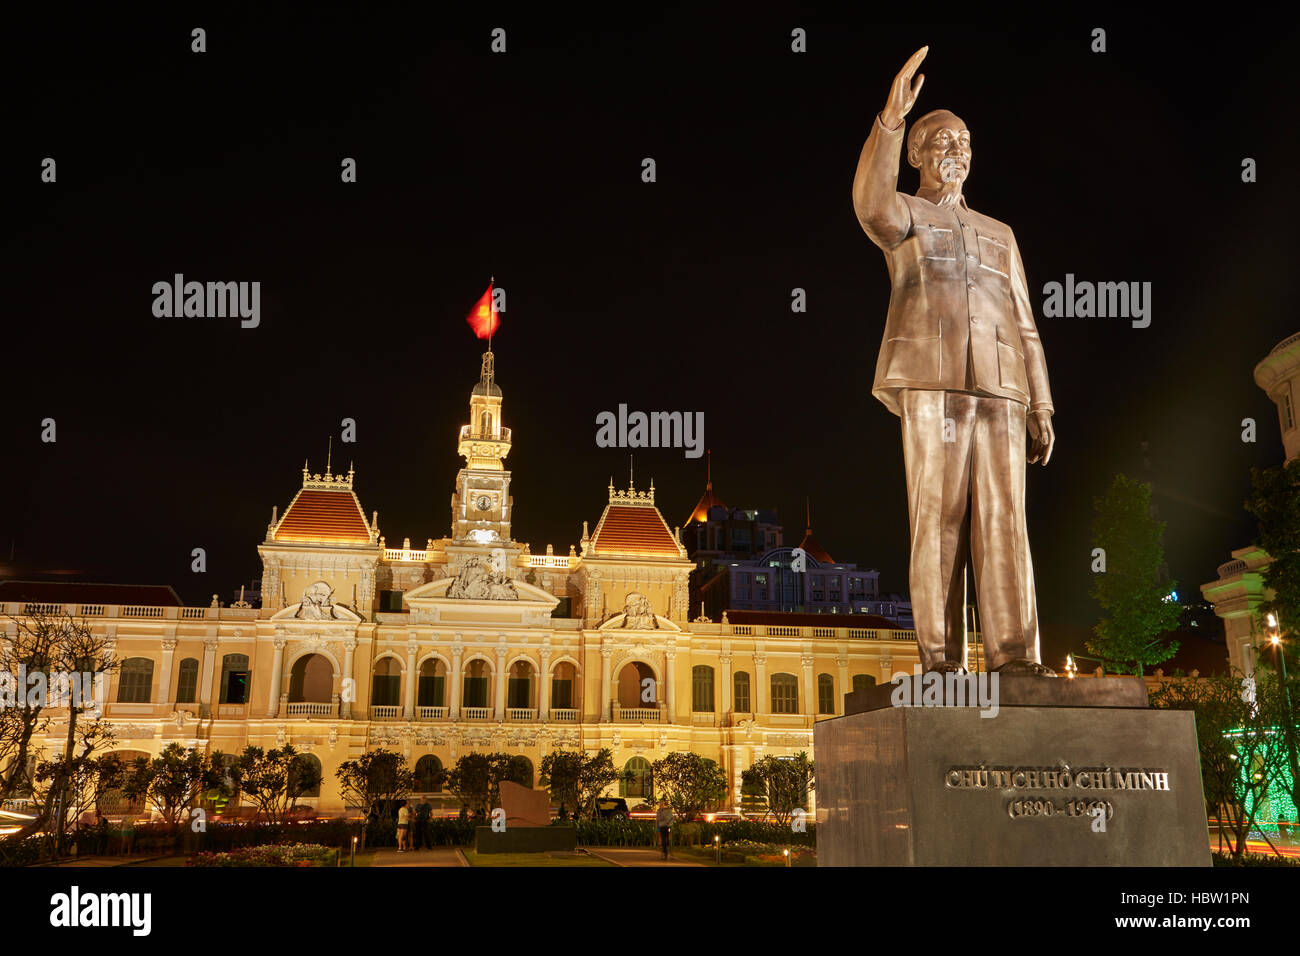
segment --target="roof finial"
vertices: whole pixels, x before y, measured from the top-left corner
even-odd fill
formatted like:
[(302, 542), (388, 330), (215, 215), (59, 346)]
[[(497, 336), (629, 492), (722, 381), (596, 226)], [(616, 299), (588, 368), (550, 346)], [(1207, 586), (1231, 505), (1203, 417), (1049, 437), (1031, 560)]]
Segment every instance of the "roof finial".
[(633, 477), (633, 456), (629, 453), (629, 493), (633, 490), (634, 486)]
[(327, 466), (325, 474), (327, 478), (331, 476), (332, 452), (332, 435), (328, 437), (327, 454)]

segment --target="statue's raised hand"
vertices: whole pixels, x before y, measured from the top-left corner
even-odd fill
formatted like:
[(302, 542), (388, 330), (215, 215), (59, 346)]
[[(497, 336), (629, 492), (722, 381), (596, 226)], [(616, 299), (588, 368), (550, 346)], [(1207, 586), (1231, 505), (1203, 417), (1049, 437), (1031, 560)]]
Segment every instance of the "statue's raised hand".
[(927, 45), (914, 53), (905, 64), (894, 80), (885, 108), (881, 113), (881, 122), (889, 130), (897, 129), (914, 105), (924, 82), (924, 74), (917, 75), (913, 84), (913, 76), (929, 50)]

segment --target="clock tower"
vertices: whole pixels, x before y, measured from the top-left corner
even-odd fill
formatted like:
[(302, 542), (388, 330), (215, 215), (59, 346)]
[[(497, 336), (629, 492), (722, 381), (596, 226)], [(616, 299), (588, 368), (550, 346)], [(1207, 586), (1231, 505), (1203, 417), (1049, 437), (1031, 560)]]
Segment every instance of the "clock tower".
[(494, 380), (494, 355), (490, 349), (483, 354), (480, 380), (472, 391), (470, 399), (470, 423), (462, 427), (459, 434), (459, 453), (467, 463), (458, 473), (455, 492), (452, 497), (452, 537), (457, 544), (508, 545), (511, 541), (510, 530), (512, 499), (509, 493), (510, 473), (503, 465), (511, 446), (511, 430), (501, 424), (502, 393)]

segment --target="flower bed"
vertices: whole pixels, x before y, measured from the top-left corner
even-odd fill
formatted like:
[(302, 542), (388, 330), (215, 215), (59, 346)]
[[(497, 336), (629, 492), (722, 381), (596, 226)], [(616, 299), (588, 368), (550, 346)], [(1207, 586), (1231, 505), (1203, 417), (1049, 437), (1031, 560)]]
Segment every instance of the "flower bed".
[(335, 849), (315, 844), (292, 844), (288, 845), (267, 845), (242, 848), (227, 852), (212, 853), (208, 852), (196, 854), (187, 861), (187, 866), (200, 867), (321, 867), (331, 865), (334, 860)]

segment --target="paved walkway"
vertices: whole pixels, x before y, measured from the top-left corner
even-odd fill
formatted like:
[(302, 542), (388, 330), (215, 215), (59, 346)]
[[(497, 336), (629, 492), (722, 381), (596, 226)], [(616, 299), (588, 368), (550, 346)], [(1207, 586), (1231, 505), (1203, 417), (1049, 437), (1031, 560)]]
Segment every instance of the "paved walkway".
[(424, 849), (399, 853), (395, 848), (381, 848), (376, 850), (371, 867), (458, 867), (467, 865), (454, 847), (437, 847), (429, 849)]
[(697, 867), (705, 865), (672, 856), (666, 861), (662, 858), (662, 850), (644, 847), (587, 847), (586, 852), (619, 866), (630, 867)]

